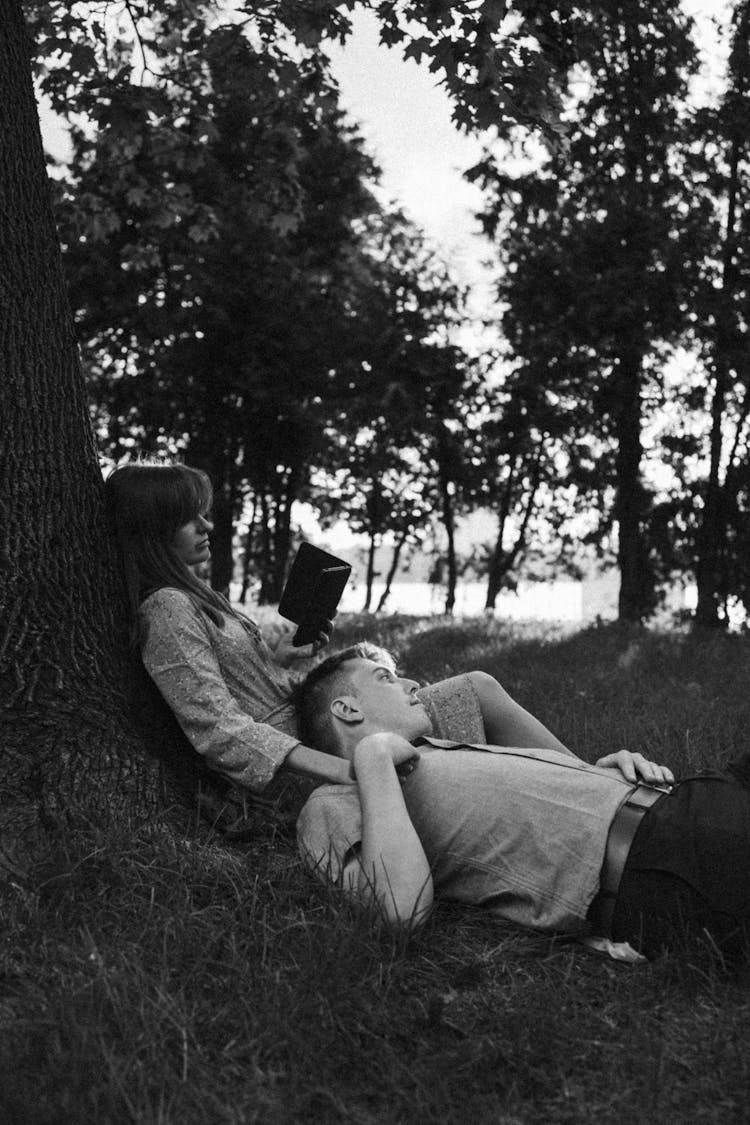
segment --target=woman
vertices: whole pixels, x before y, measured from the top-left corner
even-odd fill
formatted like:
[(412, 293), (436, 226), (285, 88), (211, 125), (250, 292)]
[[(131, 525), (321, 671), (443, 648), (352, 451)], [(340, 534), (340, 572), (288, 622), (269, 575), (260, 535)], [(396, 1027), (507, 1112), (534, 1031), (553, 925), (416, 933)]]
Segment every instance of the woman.
[[(204, 757), (207, 765), (240, 786), (262, 791), (282, 767), (321, 781), (351, 783), (350, 764), (300, 743), (295, 712), (290, 698), (294, 682), (292, 665), (305, 665), (331, 638), (323, 632), (316, 644), (294, 649), (286, 632), (272, 651), (256, 625), (199, 577), (197, 572), (210, 558), (212, 488), (206, 473), (186, 465), (140, 462), (117, 467), (106, 480), (107, 497), (121, 553), (132, 625), (132, 643), (140, 648), (144, 664), (195, 750)], [(432, 715), (435, 733), (441, 737), (567, 750), (545, 727), (510, 698), (493, 677), (479, 671), (447, 679), (422, 690), (421, 696)]]

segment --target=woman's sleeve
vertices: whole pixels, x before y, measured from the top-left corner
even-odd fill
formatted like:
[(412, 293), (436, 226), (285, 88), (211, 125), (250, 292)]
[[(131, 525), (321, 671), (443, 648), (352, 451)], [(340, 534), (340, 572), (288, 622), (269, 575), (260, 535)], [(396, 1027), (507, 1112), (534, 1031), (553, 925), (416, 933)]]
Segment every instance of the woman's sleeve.
[(265, 723), (256, 722), (238, 704), (227, 688), (207, 630), (199, 613), (184, 594), (162, 591), (152, 597), (143, 612), (148, 634), (142, 649), (144, 665), (193, 746), (205, 759), (208, 765), (240, 785), (258, 791), (266, 786), (299, 740)]

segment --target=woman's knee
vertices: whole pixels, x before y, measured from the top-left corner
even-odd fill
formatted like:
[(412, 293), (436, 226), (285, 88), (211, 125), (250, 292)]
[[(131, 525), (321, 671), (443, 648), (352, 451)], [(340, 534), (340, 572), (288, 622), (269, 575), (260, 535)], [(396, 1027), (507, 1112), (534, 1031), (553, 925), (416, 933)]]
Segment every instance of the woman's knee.
[(488, 673), (479, 670), (475, 670), (467, 674), (482, 705), (501, 705), (512, 701), (512, 699), (496, 678)]

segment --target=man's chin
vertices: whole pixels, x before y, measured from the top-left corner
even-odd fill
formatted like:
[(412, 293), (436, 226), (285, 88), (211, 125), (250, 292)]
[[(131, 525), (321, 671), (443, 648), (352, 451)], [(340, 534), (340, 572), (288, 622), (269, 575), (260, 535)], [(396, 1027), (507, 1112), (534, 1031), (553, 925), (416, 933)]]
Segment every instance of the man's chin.
[(415, 728), (419, 728), (411, 735), (411, 739), (418, 737), (423, 737), (430, 736), (433, 732), (433, 725), (431, 717), (424, 706), (420, 705), (416, 716)]

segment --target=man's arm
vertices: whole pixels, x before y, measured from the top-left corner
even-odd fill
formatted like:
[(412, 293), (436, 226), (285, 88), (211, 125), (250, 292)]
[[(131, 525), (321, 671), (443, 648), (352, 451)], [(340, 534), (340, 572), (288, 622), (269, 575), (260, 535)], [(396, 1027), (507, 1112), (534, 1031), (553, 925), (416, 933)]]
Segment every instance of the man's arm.
[(425, 920), (433, 902), (433, 883), (428, 861), (405, 804), (396, 766), (416, 756), (414, 747), (400, 736), (387, 733), (367, 735), (356, 745), (352, 763), (358, 785), (362, 816), (362, 843), (359, 864), (348, 871), (349, 884), (347, 890), (362, 899), (378, 901), (390, 925), (414, 928)]

